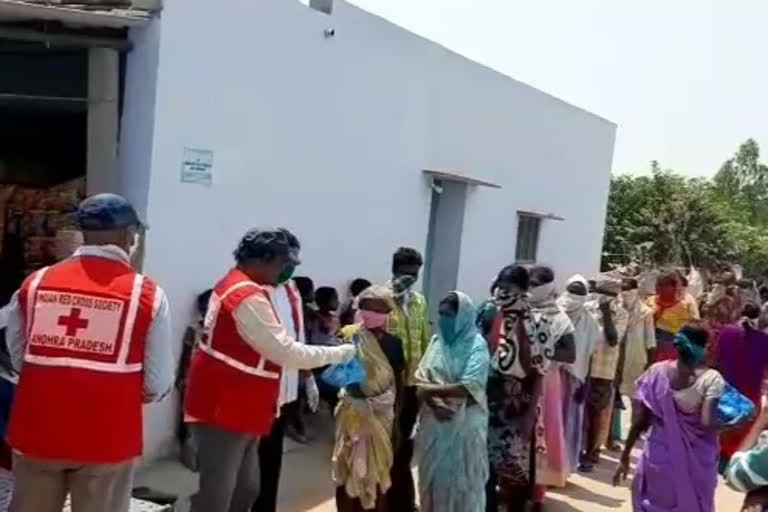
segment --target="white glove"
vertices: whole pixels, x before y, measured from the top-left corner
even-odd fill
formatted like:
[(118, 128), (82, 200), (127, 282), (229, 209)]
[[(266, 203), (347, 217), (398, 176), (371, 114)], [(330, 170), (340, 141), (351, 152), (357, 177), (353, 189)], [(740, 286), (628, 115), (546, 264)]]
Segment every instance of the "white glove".
[(310, 409), (313, 413), (317, 412), (319, 406), (320, 398), (319, 390), (313, 375), (310, 375), (305, 378), (305, 388), (308, 404)]
[(338, 363), (346, 363), (353, 359), (357, 352), (357, 346), (350, 344), (345, 344), (338, 347), (334, 347), (338, 350), (339, 356)]

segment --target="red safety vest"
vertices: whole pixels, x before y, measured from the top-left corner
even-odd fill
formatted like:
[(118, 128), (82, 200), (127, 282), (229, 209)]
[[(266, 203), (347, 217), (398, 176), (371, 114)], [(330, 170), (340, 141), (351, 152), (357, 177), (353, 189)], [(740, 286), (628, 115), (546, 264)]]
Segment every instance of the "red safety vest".
[(147, 333), (160, 302), (161, 294), (151, 280), (135, 272), (127, 263), (100, 257), (82, 255), (34, 273), (23, 283), (19, 296), (19, 304), (24, 320), (26, 346), (23, 366), (15, 396), (8, 431), (9, 444), (21, 453), (34, 457), (88, 463), (113, 463), (131, 459), (142, 454), (143, 361)]
[[(269, 289), (254, 282), (240, 270), (233, 269), (215, 286), (208, 308), (204, 324), (204, 333), (193, 355), (190, 366), (184, 412), (195, 421), (223, 429), (255, 436), (262, 436), (269, 433), (277, 411), (282, 369), (279, 365), (266, 359), (243, 340), (236, 327), (234, 312), (243, 301), (255, 295), (273, 305)], [(303, 329), (300, 297), (291, 283), (287, 288), (292, 307), (297, 334)], [(279, 317), (272, 306), (275, 323), (279, 323)]]

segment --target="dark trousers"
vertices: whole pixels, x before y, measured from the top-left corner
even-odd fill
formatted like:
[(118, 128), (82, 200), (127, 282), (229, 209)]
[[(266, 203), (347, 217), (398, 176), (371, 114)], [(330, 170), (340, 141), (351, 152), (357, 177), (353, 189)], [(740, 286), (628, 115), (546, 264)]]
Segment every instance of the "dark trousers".
[(387, 502), (390, 509), (399, 512), (411, 512), (416, 509), (415, 488), (411, 467), (414, 451), (414, 444), (412, 436), (419, 410), (419, 406), (415, 387), (406, 387), (403, 392), (401, 413), (399, 418), (398, 433), (396, 437), (399, 441), (394, 457), (391, 473), (392, 485), (387, 494)]
[(251, 512), (276, 512), (279, 486), (283, 455), (283, 443), (285, 432), (286, 418), (284, 406), (280, 417), (276, 419), (268, 436), (261, 439), (258, 452), (261, 471), (261, 481), (259, 497), (252, 508)]

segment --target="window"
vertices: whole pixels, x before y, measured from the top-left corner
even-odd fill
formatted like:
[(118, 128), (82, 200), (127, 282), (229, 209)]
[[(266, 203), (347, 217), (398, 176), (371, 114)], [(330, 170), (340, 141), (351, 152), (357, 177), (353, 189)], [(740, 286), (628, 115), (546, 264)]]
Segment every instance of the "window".
[(536, 263), (541, 221), (541, 217), (527, 214), (518, 214), (518, 227), (515, 259), (519, 263)]

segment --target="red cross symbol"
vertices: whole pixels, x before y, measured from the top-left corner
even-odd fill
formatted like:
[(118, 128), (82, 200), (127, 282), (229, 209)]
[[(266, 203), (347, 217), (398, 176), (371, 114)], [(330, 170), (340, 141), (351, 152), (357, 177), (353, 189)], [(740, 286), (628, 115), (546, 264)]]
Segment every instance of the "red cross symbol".
[(72, 308), (69, 316), (60, 316), (58, 319), (58, 325), (66, 327), (66, 336), (76, 336), (78, 330), (87, 328), (89, 324), (88, 319), (80, 318), (81, 308)]

